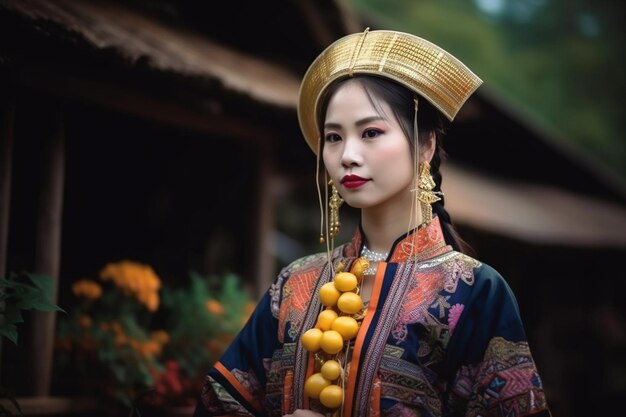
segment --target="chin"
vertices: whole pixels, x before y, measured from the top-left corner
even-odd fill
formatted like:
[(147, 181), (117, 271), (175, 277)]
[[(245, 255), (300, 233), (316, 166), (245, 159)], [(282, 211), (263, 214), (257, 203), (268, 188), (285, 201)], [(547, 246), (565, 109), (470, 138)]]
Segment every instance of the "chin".
[(372, 202), (357, 198), (347, 198), (349, 199), (344, 199), (344, 202), (349, 206), (356, 209), (365, 209), (373, 206)]

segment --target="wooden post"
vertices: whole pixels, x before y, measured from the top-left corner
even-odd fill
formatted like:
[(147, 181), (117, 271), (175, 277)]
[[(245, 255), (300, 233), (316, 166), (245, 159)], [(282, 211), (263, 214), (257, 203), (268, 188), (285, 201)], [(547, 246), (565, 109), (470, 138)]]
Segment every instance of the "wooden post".
[[(54, 278), (52, 301), (56, 303), (57, 299), (61, 252), (61, 235), (65, 166), (65, 133), (60, 110), (53, 119), (53, 127), (49, 140), (50, 146), (46, 155), (46, 164), (43, 174), (41, 185), (36, 234), (35, 251), (35, 271), (49, 275)], [(28, 361), (30, 374), (28, 379), (29, 389), (34, 396), (49, 396), (52, 372), (56, 312), (33, 312), (31, 334), (29, 338), (31, 349)]]
[(11, 187), (12, 163), (14, 124), (14, 108), (0, 108), (0, 276), (6, 276), (7, 260), (8, 238)]
[[(14, 111), (13, 107), (4, 107), (0, 106), (0, 277), (5, 277), (7, 274), (7, 262), (9, 227), (10, 200), (11, 190), (12, 166), (13, 143), (14, 141)], [(2, 350), (3, 341), (0, 337), (0, 386), (2, 382), (1, 366)]]

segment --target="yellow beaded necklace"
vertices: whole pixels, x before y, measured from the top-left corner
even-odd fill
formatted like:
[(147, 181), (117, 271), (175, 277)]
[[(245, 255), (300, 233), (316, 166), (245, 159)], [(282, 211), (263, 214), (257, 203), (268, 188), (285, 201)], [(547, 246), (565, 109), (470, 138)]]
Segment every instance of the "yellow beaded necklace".
[(349, 357), (349, 351), (351, 343), (356, 337), (360, 328), (360, 321), (364, 318), (363, 307), (363, 300), (359, 294), (363, 278), (370, 264), (366, 258), (362, 257), (356, 259), (352, 265), (350, 272), (343, 272), (343, 262), (338, 265), (334, 280), (323, 285), (319, 291), (320, 300), (323, 307), (318, 316), (315, 326), (303, 333), (300, 340), (304, 348), (309, 352), (315, 355), (316, 372), (307, 379), (304, 386), (305, 395), (311, 398), (316, 399), (331, 412), (342, 406), (344, 397), (344, 384), (347, 374), (345, 365)]

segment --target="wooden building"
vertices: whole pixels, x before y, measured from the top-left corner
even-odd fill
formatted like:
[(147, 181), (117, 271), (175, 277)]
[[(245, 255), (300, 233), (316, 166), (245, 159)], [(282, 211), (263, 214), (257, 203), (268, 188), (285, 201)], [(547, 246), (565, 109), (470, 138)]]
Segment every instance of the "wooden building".
[[(23, 269), (47, 273), (56, 278), (57, 301), (63, 304), (71, 282), (113, 260), (129, 256), (152, 264), (172, 280), (193, 267), (204, 273), (237, 272), (257, 295), (264, 291), (281, 264), (316, 247), (319, 211), (313, 173), (315, 162), (299, 131), (295, 109), (300, 78), (314, 57), (334, 39), (364, 27), (341, 0), (299, 0), (273, 5), (261, 2), (223, 3), (179, 1), (0, 0), (0, 274)], [(611, 288), (620, 277), (614, 273), (617, 259), (626, 253), (626, 192), (621, 182), (592, 166), (552, 134), (539, 130), (483, 87), (466, 104), (445, 140), (449, 155), (444, 174), (445, 201), (455, 221), (481, 258), (501, 271), (516, 291), (547, 387), (560, 416), (575, 416), (593, 401), (612, 401), (611, 383), (598, 384), (594, 372), (606, 372), (610, 364), (575, 366), (586, 355), (610, 357), (626, 346), (625, 339), (603, 339), (614, 321), (623, 319), (625, 312)], [(34, 314), (22, 347), (35, 348), (24, 356), (4, 344), (0, 384), (11, 381), (33, 414), (40, 405), (50, 414), (61, 413), (67, 403), (49, 398), (54, 314)], [(571, 346), (577, 323), (593, 334), (595, 347)], [(344, 233), (350, 234), (358, 219), (346, 209)], [(606, 318), (604, 327), (593, 328), (593, 317)], [(572, 378), (590, 378), (583, 385), (573, 386)], [(584, 398), (575, 391), (582, 386), (591, 394)], [(590, 297), (590, 285), (599, 293)], [(25, 361), (16, 367), (14, 357)]]

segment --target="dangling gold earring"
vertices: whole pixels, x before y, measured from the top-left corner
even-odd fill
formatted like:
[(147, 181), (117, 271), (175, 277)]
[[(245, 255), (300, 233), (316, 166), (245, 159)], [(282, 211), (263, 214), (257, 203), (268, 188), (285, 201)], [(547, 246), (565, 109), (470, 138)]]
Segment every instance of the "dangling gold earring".
[(344, 201), (340, 196), (337, 190), (333, 183), (331, 179), (328, 184), (331, 186), (331, 197), (329, 201), (330, 212), (329, 227), (329, 235), (331, 239), (338, 235), (340, 229), (339, 212), (339, 208)]
[(421, 203), (422, 219), (422, 225), (429, 224), (432, 220), (432, 204), (442, 199), (432, 191), (436, 184), (430, 173), (430, 164), (426, 161), (420, 162), (418, 181), (418, 199)]

